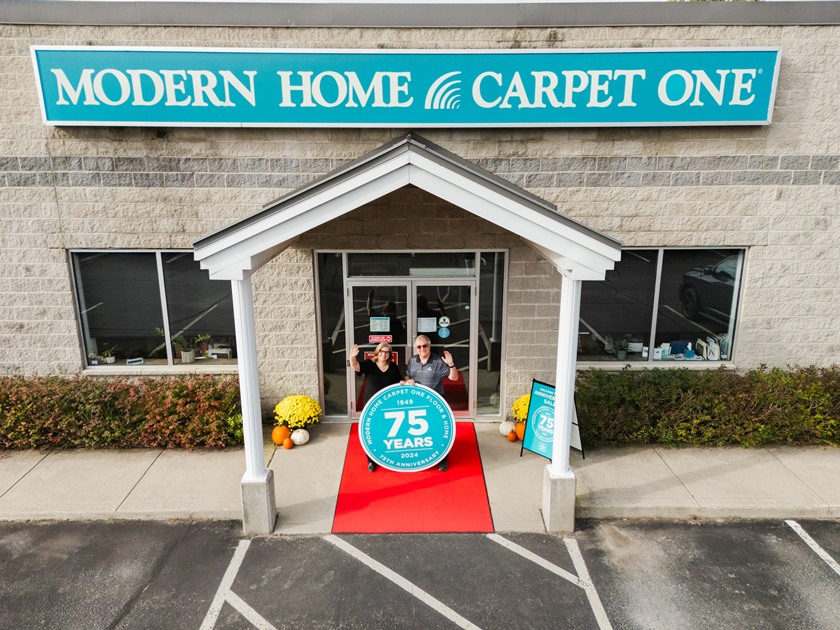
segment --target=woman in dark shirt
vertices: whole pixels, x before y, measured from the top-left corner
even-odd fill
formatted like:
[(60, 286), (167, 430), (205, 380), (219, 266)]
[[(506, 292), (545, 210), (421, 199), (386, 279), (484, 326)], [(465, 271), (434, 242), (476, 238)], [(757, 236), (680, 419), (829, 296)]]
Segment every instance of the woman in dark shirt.
[[(382, 389), (388, 386), (402, 382), (402, 376), (399, 366), (391, 360), (392, 350), (390, 344), (382, 342), (376, 347), (373, 353), (373, 359), (364, 359), (360, 362), (357, 357), (359, 353), (359, 347), (356, 343), (351, 347), (349, 364), (357, 375), (361, 374), (365, 376), (363, 403), (366, 405), (371, 398)], [(368, 456), (368, 470), (372, 472), (376, 470), (377, 466)]]

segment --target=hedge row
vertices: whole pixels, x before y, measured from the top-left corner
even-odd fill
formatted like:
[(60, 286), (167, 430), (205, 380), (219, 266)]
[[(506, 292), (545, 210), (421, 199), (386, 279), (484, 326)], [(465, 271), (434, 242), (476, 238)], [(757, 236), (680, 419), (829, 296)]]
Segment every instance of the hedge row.
[(721, 370), (713, 371), (665, 370), (608, 372), (596, 370), (580, 373), (577, 380), (576, 400), (582, 441), (588, 445), (646, 443), (708, 445), (737, 444), (747, 446), (774, 444), (803, 445), (813, 444), (840, 445), (840, 365), (827, 368), (757, 369), (741, 374)]
[[(828, 368), (760, 369), (741, 374), (725, 371), (655, 370), (611, 372), (593, 370), (578, 374), (576, 398), (582, 440), (588, 445), (646, 443), (707, 445), (821, 444), (840, 445), (840, 365)], [(0, 377), (0, 448), (149, 447), (177, 448), (222, 447), (242, 444), (242, 423), (238, 382), (235, 377), (191, 376), (187, 377), (129, 379)]]
[(118, 379), (43, 377), (0, 377), (0, 447), (10, 449), (96, 447), (216, 448), (242, 444), (242, 422), (238, 381), (235, 377), (191, 376), (129, 380)]

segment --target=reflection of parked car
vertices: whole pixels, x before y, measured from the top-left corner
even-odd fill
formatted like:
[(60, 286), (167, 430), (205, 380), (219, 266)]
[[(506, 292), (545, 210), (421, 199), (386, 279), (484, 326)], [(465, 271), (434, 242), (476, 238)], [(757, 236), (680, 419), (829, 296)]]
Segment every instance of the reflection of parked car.
[(715, 265), (709, 265), (705, 267), (697, 267), (685, 273), (679, 291), (682, 313), (685, 317), (696, 320), (700, 314), (724, 324), (729, 323), (739, 256), (730, 256)]

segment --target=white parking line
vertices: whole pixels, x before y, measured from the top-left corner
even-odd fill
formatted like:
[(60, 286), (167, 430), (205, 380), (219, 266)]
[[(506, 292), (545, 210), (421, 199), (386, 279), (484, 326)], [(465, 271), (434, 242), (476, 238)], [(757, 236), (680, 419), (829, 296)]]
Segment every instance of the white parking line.
[(553, 573), (579, 587), (584, 588), (584, 584), (580, 578), (522, 547), (496, 534), (487, 534), (488, 538)]
[(328, 534), (324, 539), (382, 575), (413, 596), (427, 604), (431, 608), (452, 621), (461, 628), (473, 630), (480, 630), (480, 628), (414, 584), (338, 537)]
[(241, 598), (231, 591), (231, 587), (241, 566), (250, 544), (250, 540), (241, 540), (232, 558), (201, 626), (199, 630), (213, 630), (223, 606), (226, 601), (245, 617), (252, 625), (260, 630), (277, 630), (274, 626), (262, 617)]
[(581, 554), (576, 540), (569, 538), (563, 538), (575, 567), (583, 582), (583, 587), (600, 628), (603, 630), (611, 630), (612, 627), (594, 585), (589, 576), (587, 567)]
[(488, 538), (577, 586), (584, 590), (596, 620), (601, 630), (611, 630), (612, 626), (596, 590), (591, 580), (586, 566), (576, 541), (570, 538), (564, 538), (567, 549), (577, 572), (578, 577), (526, 549), (496, 534), (487, 534)]
[(840, 564), (836, 561), (794, 520), (786, 520), (785, 523), (793, 529), (807, 545), (839, 575), (840, 575)]
[[(488, 538), (584, 590), (600, 629), (613, 630), (611, 625), (592, 581), (576, 541), (570, 538), (563, 538), (577, 574), (577, 576), (548, 561), (528, 550), (496, 534), (487, 534)], [(259, 630), (278, 630), (261, 616), (249, 605), (231, 590), (234, 581), (250, 545), (250, 540), (241, 540), (237, 547), (199, 630), (213, 630), (225, 602), (229, 604)], [(469, 630), (481, 630), (480, 628), (416, 585), (345, 541), (333, 535), (326, 535), (324, 539), (383, 576), (460, 627)], [(840, 567), (793, 521), (786, 522), (840, 574)]]
[(232, 591), (228, 591), (226, 595), (226, 601), (230, 604), (258, 630), (278, 630), (261, 616), (248, 604)]

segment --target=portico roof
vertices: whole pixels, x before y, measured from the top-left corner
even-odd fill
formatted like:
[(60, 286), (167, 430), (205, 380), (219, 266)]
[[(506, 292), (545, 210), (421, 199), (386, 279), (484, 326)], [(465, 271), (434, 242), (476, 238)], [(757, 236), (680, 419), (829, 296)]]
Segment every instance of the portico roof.
[(411, 184), (520, 236), (556, 266), (560, 272), (576, 280), (601, 280), (620, 258), (619, 242), (559, 213), (554, 205), (413, 133), (409, 133), (267, 205), (261, 211), (195, 243), (195, 257), (214, 279), (241, 280), (277, 255), (303, 233), (394, 191)]

